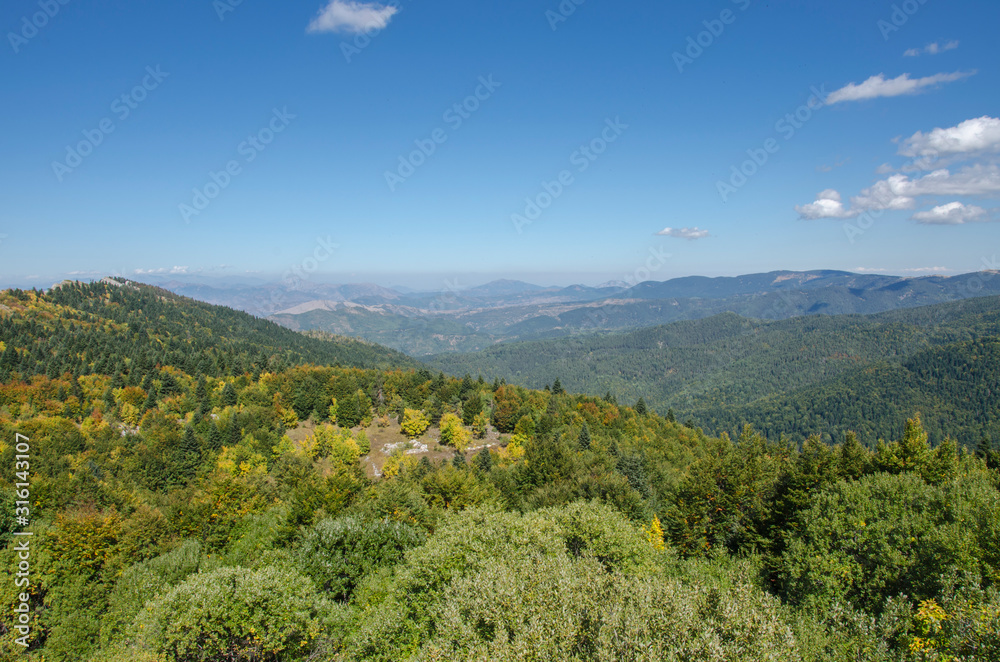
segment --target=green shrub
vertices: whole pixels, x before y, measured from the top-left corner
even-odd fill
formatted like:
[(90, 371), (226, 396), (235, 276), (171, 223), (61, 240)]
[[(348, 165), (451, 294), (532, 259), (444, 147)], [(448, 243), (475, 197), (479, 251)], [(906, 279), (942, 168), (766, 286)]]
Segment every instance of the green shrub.
[(126, 569), (116, 583), (110, 595), (108, 612), (102, 617), (101, 640), (106, 645), (128, 632), (133, 621), (146, 603), (163, 593), (204, 567), (205, 561), (199, 542), (189, 539), (174, 550), (149, 560), (134, 565)]
[(343, 516), (336, 519), (324, 519), (312, 527), (304, 536), (295, 554), (299, 569), (314, 580), (320, 590), (327, 591), (336, 599), (346, 599), (351, 596), (357, 583), (365, 576), (377, 569), (398, 562), (406, 550), (424, 543), (425, 537), (423, 530), (408, 524), (387, 520), (370, 520), (353, 516)]
[(311, 581), (288, 567), (272, 566), (259, 570), (227, 568), (194, 575), (173, 589), (148, 603), (134, 623), (135, 646), (141, 651), (150, 651), (161, 654), (170, 662), (205, 662), (209, 660), (295, 660), (307, 657), (320, 633), (323, 606)]
[(552, 568), (553, 578), (573, 573), (577, 563), (589, 573), (581, 581), (592, 584), (592, 577), (624, 572), (647, 574), (655, 570), (657, 554), (643, 531), (610, 507), (594, 502), (536, 511), (523, 516), (481, 507), (447, 515), (438, 529), (425, 545), (412, 550), (390, 576), (374, 575), (362, 583), (354, 599), (362, 610), (357, 619), (357, 628), (348, 642), (348, 649), (361, 658), (393, 660), (400, 659), (430, 641), (440, 625), (440, 613), (448, 602), (443, 596), (467, 579), (485, 572), (496, 579), (491, 586), (503, 584), (501, 576), (513, 569), (540, 581), (545, 573), (540, 568)]

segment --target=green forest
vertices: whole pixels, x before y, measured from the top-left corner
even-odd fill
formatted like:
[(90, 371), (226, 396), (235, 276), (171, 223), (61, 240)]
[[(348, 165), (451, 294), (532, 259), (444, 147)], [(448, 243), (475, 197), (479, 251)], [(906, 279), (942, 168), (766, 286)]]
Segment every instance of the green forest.
[(867, 447), (900, 436), (907, 417), (921, 410), (933, 444), (951, 436), (964, 446), (974, 447), (982, 436), (1000, 437), (1000, 321), (1000, 297), (992, 296), (870, 315), (810, 316), (778, 321), (755, 320), (728, 313), (704, 320), (680, 322), (627, 333), (591, 334), (564, 339), (502, 344), (477, 354), (440, 354), (426, 362), (449, 374), (477, 373), (540, 389), (558, 377), (566, 389), (633, 402), (642, 397), (650, 407), (665, 415), (670, 411), (683, 420), (691, 418), (706, 430), (737, 435), (746, 421), (770, 437), (804, 438), (817, 433), (829, 444), (842, 439), (848, 430), (856, 432)]
[[(775, 384), (789, 378), (788, 394), (817, 388), (816, 407), (857, 407), (858, 427), (813, 435), (810, 402), (795, 410), (776, 395), (764, 425), (733, 425), (743, 414), (715, 403), (718, 434), (706, 434), (703, 420), (658, 411), (661, 396), (651, 391), (616, 398), (581, 386), (568, 361), (544, 377), (545, 388), (527, 389), (479, 367), (449, 377), (392, 350), (335, 336), (306, 337), (257, 318), (126, 281), (0, 293), (0, 562), (0, 661), (137, 662), (420, 660), (933, 661), (1000, 660), (1000, 455), (986, 417), (961, 413), (996, 403), (996, 304), (963, 302), (946, 319), (924, 310), (933, 324), (851, 318), (840, 331), (860, 357), (881, 359), (870, 369), (871, 384), (896, 398), (894, 407), (865, 405), (867, 395), (788, 377), (803, 367), (776, 367)], [(712, 327), (718, 338), (777, 338), (815, 348), (785, 322), (758, 323), (727, 315)], [(935, 405), (910, 411), (893, 382), (906, 376), (933, 382), (958, 419), (945, 418)], [(741, 375), (724, 387), (735, 393), (766, 371), (747, 356)], [(823, 375), (865, 388), (847, 367)], [(30, 533), (30, 571), (23, 563), (24, 533)], [(971, 389), (963, 371), (972, 366), (980, 389)]]

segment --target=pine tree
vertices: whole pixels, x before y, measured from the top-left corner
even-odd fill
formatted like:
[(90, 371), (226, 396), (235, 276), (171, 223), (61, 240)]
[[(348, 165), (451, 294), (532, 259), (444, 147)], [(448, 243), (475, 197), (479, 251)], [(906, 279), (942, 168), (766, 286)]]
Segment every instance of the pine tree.
[(156, 394), (154, 388), (150, 388), (147, 394), (147, 397), (143, 406), (143, 411), (148, 411), (156, 407)]
[(838, 450), (838, 471), (843, 478), (857, 479), (869, 472), (870, 464), (869, 454), (860, 443), (854, 431), (848, 431), (844, 443)]
[(552, 387), (552, 393), (555, 395), (560, 395), (566, 393), (561, 383), (561, 380), (557, 377), (554, 381)]
[(465, 468), (467, 465), (466, 459), (463, 453), (457, 450), (456, 450), (452, 460), (452, 463), (455, 468), (460, 469)]
[(639, 415), (647, 415), (648, 411), (647, 405), (642, 397), (640, 397), (637, 402), (635, 406), (635, 412)]
[(234, 412), (230, 419), (229, 427), (227, 433), (227, 441), (232, 446), (238, 445), (242, 439), (242, 432), (238, 420), (238, 415)]
[(666, 416), (666, 420), (669, 422), (674, 423), (676, 420), (674, 412), (672, 408), (668, 408), (668, 410)]
[(221, 448), (223, 444), (223, 436), (218, 426), (214, 421), (210, 421), (208, 430), (209, 430), (207, 442), (207, 447), (211, 450), (217, 450)]
[(591, 445), (591, 437), (588, 425), (585, 422), (578, 437), (578, 445), (581, 450), (588, 450)]
[(476, 466), (484, 473), (489, 473), (492, 468), (492, 456), (488, 447), (484, 447), (477, 455), (475, 461)]
[(179, 477), (185, 482), (194, 478), (201, 461), (201, 450), (200, 445), (191, 426), (187, 426), (177, 450), (177, 466)]
[(223, 406), (228, 407), (235, 407), (238, 403), (238, 395), (232, 383), (227, 382), (223, 389), (221, 397)]

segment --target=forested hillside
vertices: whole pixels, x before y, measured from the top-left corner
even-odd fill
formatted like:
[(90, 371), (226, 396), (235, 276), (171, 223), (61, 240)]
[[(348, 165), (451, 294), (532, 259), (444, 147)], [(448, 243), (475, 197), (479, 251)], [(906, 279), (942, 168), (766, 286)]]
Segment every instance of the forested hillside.
[(908, 413), (923, 411), (935, 444), (948, 435), (973, 446), (983, 434), (1000, 436), (1000, 392), (997, 388), (996, 338), (1000, 337), (1000, 297), (986, 297), (872, 315), (817, 316), (778, 321), (750, 320), (729, 313), (705, 320), (683, 322), (626, 333), (501, 345), (474, 355), (440, 355), (427, 362), (448, 373), (480, 372), (538, 389), (558, 379), (569, 390), (634, 401), (640, 397), (661, 414), (671, 410), (682, 419), (692, 418), (708, 430), (738, 432), (746, 420), (775, 436), (821, 434), (829, 442), (840, 439), (849, 428), (858, 432), (866, 443), (897, 436)]
[[(416, 660), (755, 660), (850, 661), (996, 660), (1000, 653), (1000, 454), (987, 440), (968, 452), (949, 441), (932, 447), (921, 419), (908, 413), (899, 435), (869, 451), (850, 433), (827, 445), (817, 438), (768, 439), (748, 426), (736, 437), (714, 436), (651, 412), (643, 399), (624, 404), (553, 388), (537, 391), (468, 375), (460, 379), (409, 368), (332, 367), (320, 357), (334, 343), (281, 334), (224, 310), (158, 296), (155, 290), (96, 285), (62, 293), (2, 293), (5, 371), (0, 387), (0, 489), (0, 566), (23, 573), (26, 583), (0, 582), (0, 660), (44, 662), (138, 662)], [(349, 344), (330, 350), (337, 360), (390, 361), (395, 355), (370, 346)], [(87, 334), (95, 348), (72, 346), (70, 331)]]
[(171, 366), (192, 373), (215, 375), (273, 370), (306, 363), (369, 367), (415, 366), (415, 362), (400, 353), (362, 341), (341, 337), (322, 340), (303, 336), (268, 321), (226, 308), (197, 302), (151, 286), (120, 280), (106, 279), (102, 282), (87, 284), (68, 282), (44, 292), (13, 290), (0, 294), (0, 334), (6, 345), (0, 360), (0, 381), (5, 381), (13, 371), (25, 377), (40, 374), (55, 376), (68, 371), (78, 376), (93, 373), (144, 372), (155, 366)]

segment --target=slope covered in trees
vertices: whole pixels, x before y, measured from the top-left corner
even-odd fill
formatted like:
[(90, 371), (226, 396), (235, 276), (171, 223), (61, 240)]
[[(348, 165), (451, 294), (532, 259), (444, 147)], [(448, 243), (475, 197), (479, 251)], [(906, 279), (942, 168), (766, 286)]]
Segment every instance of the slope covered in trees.
[(329, 337), (329, 341), (307, 337), (248, 314), (187, 299), (161, 289), (122, 280), (95, 283), (65, 283), (46, 292), (12, 290), (0, 294), (0, 336), (6, 345), (0, 358), (0, 381), (6, 381), (13, 372), (24, 378), (36, 374), (59, 375), (66, 371), (79, 375), (137, 371), (141, 373), (155, 366), (173, 366), (193, 374), (218, 375), (281, 369), (302, 363), (333, 364), (361, 367), (414, 366), (415, 362), (395, 351), (353, 339)]
[[(236, 362), (233, 344), (214, 346), (219, 372), (199, 375), (176, 365), (138, 363), (97, 350), (94, 363), (113, 366), (107, 373), (19, 369), (0, 382), (0, 465), (12, 468), (0, 474), (0, 567), (19, 567), (18, 532), (31, 532), (30, 586), (0, 582), (0, 610), (7, 615), (27, 604), (27, 651), (12, 620), (0, 618), (0, 659), (55, 662), (137, 662), (408, 660), (710, 660), (996, 660), (1000, 638), (1000, 453), (986, 441), (970, 453), (949, 442), (932, 447), (920, 418), (909, 419), (898, 436), (870, 451), (848, 434), (831, 446), (814, 437), (777, 442), (746, 427), (737, 438), (712, 437), (647, 410), (554, 388), (540, 391), (467, 376), (461, 379), (414, 369), (366, 369), (314, 365), (222, 372)], [(373, 478), (374, 438), (408, 440), (413, 433), (455, 450), (446, 460), (396, 449)], [(81, 309), (35, 301), (37, 328), (53, 328)], [(30, 466), (14, 476), (18, 439), (30, 444)], [(16, 502), (27, 500), (27, 513), (14, 518)]]
[(1000, 337), (1000, 297), (987, 297), (866, 316), (819, 316), (771, 322), (725, 314), (706, 320), (678, 323), (627, 333), (503, 345), (473, 355), (439, 355), (428, 363), (450, 373), (480, 372), (539, 389), (558, 377), (569, 390), (609, 395), (632, 403), (640, 398), (663, 414), (670, 408), (682, 419), (692, 417), (707, 429), (737, 432), (748, 420), (775, 437), (782, 432), (802, 436), (820, 432), (828, 442), (841, 438), (848, 428), (861, 433), (866, 443), (899, 435), (904, 417), (915, 411), (924, 411), (935, 444), (949, 434), (973, 446), (982, 434), (1000, 434), (1000, 391), (993, 386), (997, 383), (996, 338)]

